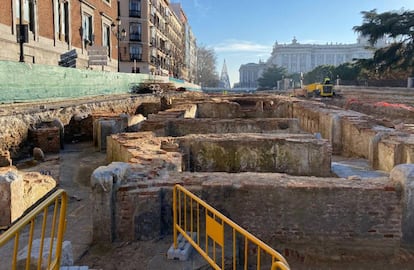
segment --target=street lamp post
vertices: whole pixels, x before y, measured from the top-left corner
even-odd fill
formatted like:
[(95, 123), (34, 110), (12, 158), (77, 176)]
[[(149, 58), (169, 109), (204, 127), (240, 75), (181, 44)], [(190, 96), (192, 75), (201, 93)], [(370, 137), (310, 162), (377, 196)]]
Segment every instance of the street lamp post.
[(24, 44), (23, 46), (24, 41), (22, 37), (23, 33), (23, 29), (22, 25), (23, 19), (22, 21), (23, 11), (23, 0), (19, 0), (19, 35), (20, 35), (19, 39), (20, 51), (20, 55), (19, 62), (24, 62)]
[[(117, 71), (120, 72), (121, 51), (120, 48), (120, 41), (124, 39), (126, 36), (126, 30), (124, 29), (123, 28), (120, 32), (121, 21), (119, 17), (116, 19), (117, 23), (116, 37), (117, 41), (117, 50), (118, 66)], [(116, 25), (112, 24), (113, 27), (116, 27), (114, 26)]]

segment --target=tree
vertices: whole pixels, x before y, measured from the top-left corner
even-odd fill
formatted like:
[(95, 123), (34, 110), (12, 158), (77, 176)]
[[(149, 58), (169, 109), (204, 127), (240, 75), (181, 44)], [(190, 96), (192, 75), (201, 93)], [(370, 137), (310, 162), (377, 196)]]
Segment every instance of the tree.
[(219, 78), (218, 74), (216, 70), (216, 55), (214, 50), (210, 48), (206, 48), (205, 46), (201, 46), (197, 48), (197, 78), (196, 83), (207, 87), (217, 87), (219, 82)]
[(391, 74), (408, 75), (413, 74), (414, 56), (414, 11), (403, 10), (399, 11), (386, 12), (378, 14), (375, 8), (374, 10), (361, 12), (363, 15), (363, 24), (352, 28), (363, 36), (369, 37), (369, 40), (372, 46), (380, 39), (385, 37), (394, 41), (388, 46), (375, 51), (372, 61), (357, 61), (362, 68), (370, 69), (373, 74)]
[(288, 75), (288, 78), (292, 79), (293, 85), (291, 85), (295, 88), (299, 88), (301, 86), (302, 74), (300, 73), (293, 73)]
[(358, 77), (361, 71), (361, 67), (358, 65), (354, 63), (343, 63), (335, 68), (333, 72), (334, 78), (332, 78), (330, 79), (334, 79), (337, 77), (338, 77), (343, 80), (353, 81), (358, 79)]
[(286, 77), (287, 73), (285, 69), (281, 67), (275, 66), (277, 65), (273, 65), (265, 69), (261, 76), (257, 81), (258, 81), (259, 87), (264, 88), (270, 88), (277, 87), (277, 82), (281, 80), (282, 80), (283, 77)]
[(322, 66), (318, 66), (311, 71), (305, 74), (304, 77), (304, 84), (309, 84), (317, 82), (322, 82), (325, 77), (329, 77), (330, 79), (334, 79), (333, 77), (335, 73), (335, 67), (331, 65), (320, 65)]

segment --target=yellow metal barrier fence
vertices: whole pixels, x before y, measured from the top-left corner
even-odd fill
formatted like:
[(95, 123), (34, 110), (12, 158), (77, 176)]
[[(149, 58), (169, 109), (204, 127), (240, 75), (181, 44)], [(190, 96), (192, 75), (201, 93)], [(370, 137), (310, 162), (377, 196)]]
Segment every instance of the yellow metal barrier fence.
[[(43, 269), (46, 264), (46, 269), (52, 270), (56, 270), (60, 268), (60, 261), (62, 250), (63, 237), (65, 232), (66, 218), (67, 195), (65, 191), (61, 189), (55, 191), (32, 210), (15, 223), (15, 224), (0, 236), (0, 269), (22, 269), (20, 264), (19, 268), (17, 264), (17, 259), (20, 246), (26, 243), (27, 247), (27, 258), (25, 264), (25, 270), (31, 269), (32, 246), (34, 237), (39, 235), (40, 241), (38, 260), (36, 266), (38, 270)], [(46, 236), (50, 237), (49, 249), (43, 254), (45, 247)], [(42, 256), (48, 254), (45, 263)], [(41, 221), (38, 226), (36, 226), (36, 221)], [(10, 250), (13, 254), (7, 254)], [(48, 219), (51, 215), (51, 219)]]
[(177, 234), (181, 233), (186, 239), (209, 263), (215, 269), (254, 269), (251, 267), (256, 267), (256, 269), (286, 270), (290, 269), (289, 265), (282, 255), (254, 236), (242, 228), (208, 204), (180, 185), (175, 185), (173, 191), (173, 220), (174, 248), (177, 248)]

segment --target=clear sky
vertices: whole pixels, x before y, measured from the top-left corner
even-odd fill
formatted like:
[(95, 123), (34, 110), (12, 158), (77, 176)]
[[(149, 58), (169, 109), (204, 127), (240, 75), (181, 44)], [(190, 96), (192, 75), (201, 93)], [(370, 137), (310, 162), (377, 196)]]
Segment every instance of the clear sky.
[(225, 58), (231, 85), (239, 81), (239, 71), (240, 65), (252, 62), (257, 63), (261, 60), (265, 61), (269, 58), (274, 43), (290, 43), (295, 36), (299, 43), (324, 44), (328, 42), (339, 43), (355, 43), (357, 36), (351, 28), (362, 23), (361, 11), (368, 11), (376, 8), (378, 12), (405, 9), (414, 10), (414, 0), (289, 0), (257, 0), (253, 1), (243, 0), (170, 0), (172, 2), (181, 4), (189, 20), (190, 25), (197, 39), (197, 44), (215, 49), (217, 57), (217, 67), (219, 75)]

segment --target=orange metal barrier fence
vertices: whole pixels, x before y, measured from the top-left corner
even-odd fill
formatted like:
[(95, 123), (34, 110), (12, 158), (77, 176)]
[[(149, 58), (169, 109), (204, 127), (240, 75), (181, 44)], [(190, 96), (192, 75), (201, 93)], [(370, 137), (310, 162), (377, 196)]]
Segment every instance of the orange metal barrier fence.
[(173, 192), (173, 218), (174, 248), (177, 248), (177, 239), (178, 233), (181, 233), (186, 239), (214, 269), (253, 269), (252, 266), (257, 269), (286, 270), (290, 269), (289, 265), (282, 255), (251, 234), (183, 187), (179, 185), (175, 185)]
[[(33, 265), (31, 258), (33, 254), (32, 244), (35, 237), (39, 237), (40, 243), (38, 258), (35, 264), (38, 269), (44, 269), (45, 264), (47, 269), (52, 270), (56, 270), (60, 268), (60, 261), (62, 250), (63, 237), (65, 232), (66, 218), (67, 195), (65, 191), (60, 189), (55, 191), (32, 210), (15, 223), (15, 224), (0, 236), (0, 269), (23, 269), (21, 264), (18, 266), (17, 261), (18, 253), (22, 252), (21, 247), (27, 244), (27, 254), (24, 269), (32, 269)], [(45, 241), (48, 241), (49, 246), (49, 250), (45, 250)], [(43, 262), (43, 258), (47, 253), (47, 259)], [(50, 236), (50, 240), (45, 238)], [(8, 254), (9, 250), (13, 254)]]

